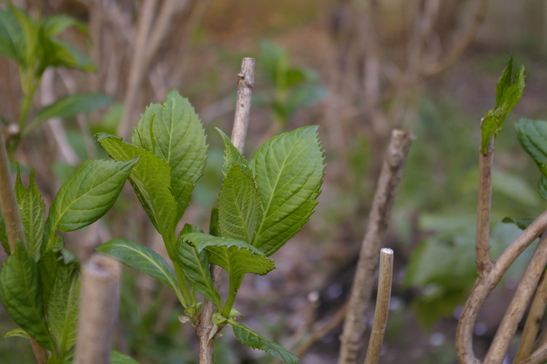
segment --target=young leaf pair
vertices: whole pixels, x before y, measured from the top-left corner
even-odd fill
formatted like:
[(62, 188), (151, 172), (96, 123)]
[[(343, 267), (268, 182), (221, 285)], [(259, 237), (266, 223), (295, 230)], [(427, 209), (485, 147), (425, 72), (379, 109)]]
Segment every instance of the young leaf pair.
[[(243, 156), (232, 144), (228, 137), (219, 130), (225, 144), (224, 178), (218, 199), (218, 207), (213, 210), (209, 233), (187, 223), (176, 238), (176, 228), (189, 202), (193, 188), (205, 165), (206, 151), (205, 136), (200, 122), (191, 105), (175, 91), (170, 91), (163, 104), (151, 104), (140, 119), (130, 144), (117, 137), (105, 134), (97, 135), (99, 142), (115, 160), (126, 161), (138, 156), (139, 160), (128, 177), (145, 211), (158, 232), (162, 235), (173, 269), (159, 255), (148, 248), (125, 239), (115, 239), (102, 245), (98, 250), (114, 257), (126, 264), (159, 280), (174, 289), (191, 322), (197, 321), (201, 304), (193, 293), (197, 291), (217, 306), (216, 324), (221, 325), (229, 324), (241, 335), (236, 335), (244, 344), (264, 350), (289, 362), (295, 362), (296, 358), (277, 345), (269, 342), (233, 320), (237, 313), (232, 308), (238, 290), (246, 273), (265, 274), (276, 267), (268, 257), (286, 243), (309, 219), (317, 202), (324, 170), (322, 150), (317, 135), (317, 127), (305, 127), (275, 137), (263, 144), (248, 163)], [(229, 273), (229, 292), (224, 304), (210, 276), (210, 264), (218, 265)]]
[(75, 344), (80, 286), (80, 269), (79, 262), (64, 246), (63, 240), (56, 231), (68, 232), (80, 229), (98, 220), (112, 207), (137, 159), (125, 162), (94, 160), (83, 163), (74, 174), (60, 189), (51, 206), (46, 221), (45, 206), (36, 184), (33, 172), (26, 189), (18, 176), (15, 187), (15, 194), (23, 229), (23, 235), (18, 239), (15, 251), (11, 251), (3, 218), (0, 221), (0, 240), (8, 256), (0, 272), (0, 296), (7, 312), (21, 328), (6, 333), (6, 337), (17, 336), (32, 338), (51, 354), (48, 363), (64, 363), (72, 357), (72, 348)]

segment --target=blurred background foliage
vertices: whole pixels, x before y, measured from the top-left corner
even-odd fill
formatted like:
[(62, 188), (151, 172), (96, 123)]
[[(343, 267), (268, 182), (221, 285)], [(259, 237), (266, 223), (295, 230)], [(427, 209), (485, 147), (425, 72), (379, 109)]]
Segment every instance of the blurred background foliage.
[[(31, 106), (32, 115), (53, 99), (84, 92), (105, 95), (113, 102), (101, 110), (47, 121), (23, 138), (15, 156), (27, 172), (35, 167), (37, 182), (48, 206), (54, 193), (85, 158), (107, 158), (92, 139), (95, 132), (128, 134), (149, 102), (160, 102), (172, 87), (190, 99), (206, 128), (210, 147), (207, 167), (197, 186), (184, 221), (205, 227), (221, 181), (222, 143), (213, 127), (230, 132), (236, 93), (236, 77), (242, 57), (249, 56), (257, 59), (253, 106), (246, 150), (248, 156), (269, 136), (304, 125), (318, 124), (327, 159), (327, 171), (318, 209), (302, 232), (274, 256), (278, 269), (266, 277), (249, 277), (241, 288), (236, 308), (247, 314), (247, 325), (288, 348), (297, 348), (309, 332), (312, 313), (320, 324), (329, 320), (346, 298), (388, 137), (394, 126), (411, 131), (415, 136), (385, 244), (395, 250), (396, 276), (383, 363), (456, 363), (453, 339), (458, 311), (475, 280), (474, 247), (480, 117), (495, 104), (495, 84), (510, 55), (527, 69), (527, 88), (496, 143), (492, 221), (492, 252), (496, 257), (520, 231), (513, 225), (500, 223), (505, 216), (535, 218), (546, 206), (535, 190), (540, 173), (519, 145), (512, 124), (520, 117), (546, 119), (547, 41), (547, 6), (544, 1), (497, 0), (487, 6), (485, 0), (305, 0), (293, 1), (167, 0), (160, 2), (145, 0), (20, 0), (12, 2), (33, 16), (70, 15), (88, 27), (88, 35), (70, 27), (57, 36), (90, 57), (98, 69), (93, 73), (48, 68)], [(192, 331), (178, 322), (176, 300), (160, 285), (127, 269), (124, 276), (116, 347), (143, 363), (194, 363), (196, 350)], [(99, 222), (65, 239), (82, 260), (97, 246), (112, 237), (129, 237), (161, 252), (162, 245), (145, 219), (130, 191), (125, 191), (112, 211)], [(529, 255), (527, 251), (487, 302), (476, 329), (479, 353), (486, 347)], [(18, 120), (22, 95), (16, 63), (0, 56), (0, 108), (4, 124)], [(270, 361), (253, 351), (231, 350), (234, 338), (227, 332), (217, 345), (219, 363), (266, 363)], [(339, 327), (315, 344), (301, 360), (306, 364), (336, 362)], [(33, 363), (26, 341), (15, 338), (0, 342), (1, 363)], [(0, 336), (15, 326), (0, 308)], [(319, 303), (310, 302), (310, 292), (319, 292)]]

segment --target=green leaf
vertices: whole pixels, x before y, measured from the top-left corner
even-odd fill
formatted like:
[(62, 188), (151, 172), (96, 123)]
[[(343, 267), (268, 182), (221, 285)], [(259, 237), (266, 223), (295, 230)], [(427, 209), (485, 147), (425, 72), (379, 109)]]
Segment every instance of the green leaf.
[(0, 273), (0, 294), (4, 307), (8, 313), (18, 325), (39, 343), (43, 347), (49, 350), (55, 350), (55, 345), (49, 333), (47, 324), (44, 318), (44, 304), (42, 296), (39, 274), (37, 264), (28, 253), (20, 241), (15, 252), (7, 258)]
[(486, 150), (490, 140), (493, 136), (495, 138), (502, 129), (507, 116), (520, 99), (523, 93), (525, 86), (525, 70), (523, 66), (518, 69), (515, 76), (514, 82), (511, 82), (512, 70), (512, 58), (511, 58), (498, 81), (496, 89), (496, 107), (488, 111), (483, 118), (481, 125), (481, 153), (486, 154)]
[(128, 161), (139, 156), (139, 160), (131, 172), (129, 177), (132, 185), (138, 198), (151, 221), (161, 235), (174, 233), (176, 222), (177, 203), (171, 193), (170, 169), (168, 164), (160, 158), (147, 150), (138, 147), (125, 142), (121, 138), (102, 133), (96, 135), (98, 141), (101, 145), (110, 155), (114, 160)]
[(523, 147), (533, 159), (538, 166), (547, 165), (547, 121), (532, 120), (526, 119), (520, 119), (515, 125), (519, 141)]
[(26, 43), (23, 31), (17, 20), (9, 10), (5, 9), (0, 9), (0, 53), (6, 57), (14, 60), (22, 66), (26, 66)]
[(233, 320), (228, 320), (238, 341), (245, 345), (254, 349), (258, 349), (264, 351), (288, 364), (295, 364), (299, 362), (298, 357), (286, 350), (278, 344), (272, 342), (253, 331), (247, 327)]
[(320, 193), (324, 169), (322, 149), (317, 136), (317, 126), (310, 126), (297, 129), (291, 132), (278, 135), (262, 145), (252, 158), (250, 164), (262, 202), (264, 214), (260, 222), (252, 244), (269, 256), (275, 252), (300, 230), (309, 219), (317, 203), (316, 199)]
[(33, 130), (42, 123), (50, 118), (56, 117), (63, 118), (70, 118), (82, 113), (86, 113), (95, 110), (104, 108), (111, 103), (113, 99), (103, 94), (97, 93), (83, 93), (66, 96), (56, 101), (52, 104), (44, 107), (39, 110), (35, 118), (25, 131), (25, 134)]
[(201, 233), (188, 233), (180, 236), (178, 240), (183, 240), (189, 242), (196, 247), (198, 252), (202, 252), (205, 249), (209, 255), (209, 259), (210, 263), (220, 266), (227, 271), (231, 279), (236, 290), (240, 285), (246, 273), (252, 273), (262, 275), (266, 274), (275, 268), (274, 262), (266, 257), (261, 251), (250, 245), (242, 241), (221, 237), (217, 237)]
[(87, 72), (95, 72), (97, 69), (91, 59), (79, 51), (71, 45), (50, 36), (42, 29), (41, 39), (43, 50), (43, 56), (37, 72), (40, 76), (46, 68), (51, 66), (56, 67), (64, 67), (76, 69)]
[(25, 59), (24, 68), (31, 67), (37, 60), (39, 56), (38, 51), (40, 47), (39, 42), (40, 26), (39, 22), (30, 18), (25, 12), (9, 3), (8, 8), (19, 24), (24, 37), (25, 47), (25, 53), (24, 55)]
[(262, 220), (263, 215), (262, 204), (260, 197), (250, 170), (243, 165), (235, 165), (228, 172), (222, 184), (219, 195), (218, 210), (220, 236), (251, 243), (257, 228), (258, 222)]
[(28, 251), (31, 257), (37, 262), (40, 256), (44, 230), (45, 218), (45, 204), (39, 191), (34, 178), (34, 169), (30, 174), (29, 183), (27, 188), (23, 187), (19, 172), (16, 180), (15, 193), (23, 228)]
[(248, 163), (246, 159), (232, 143), (230, 139), (220, 128), (216, 128), (217, 132), (221, 135), (225, 145), (225, 153), (223, 171), (224, 176), (226, 176), (233, 166), (240, 164), (248, 167)]
[(132, 140), (134, 144), (154, 153), (169, 164), (171, 171), (171, 191), (178, 205), (176, 222), (178, 222), (183, 215), (190, 201), (191, 194), (197, 180), (201, 175), (205, 164), (207, 148), (205, 134), (200, 121), (192, 106), (186, 98), (182, 98), (176, 90), (171, 90), (161, 106), (152, 106), (147, 108), (137, 127), (136, 132)]
[(42, 25), (47, 33), (51, 36), (56, 36), (67, 28), (73, 26), (79, 30), (85, 35), (89, 36), (88, 28), (87, 28), (86, 24), (72, 17), (65, 15), (54, 15), (47, 18), (43, 20)]
[(139, 363), (130, 357), (117, 351), (113, 350), (111, 353), (110, 358), (110, 364), (139, 364)]
[(533, 219), (527, 219), (511, 217), (506, 217), (501, 221), (504, 223), (510, 223), (514, 224), (522, 230), (525, 230), (533, 221)]
[(203, 249), (200, 253), (196, 247), (185, 242), (183, 236), (185, 234), (195, 232), (200, 232), (201, 229), (186, 224), (181, 233), (177, 242), (177, 257), (181, 264), (185, 276), (192, 286), (207, 299), (212, 302), (218, 307), (221, 307), (221, 299), (219, 294), (212, 281), (210, 273), (210, 267), (208, 257), (208, 253)]
[(20, 338), (30, 339), (29, 335), (22, 329), (20, 328), (16, 328), (18, 329), (13, 329), (9, 331), (5, 334), (4, 339), (8, 338), (9, 337), (22, 337)]
[(167, 263), (164, 258), (150, 248), (146, 247), (127, 239), (117, 238), (109, 241), (101, 245), (97, 248), (98, 252), (108, 255), (116, 259), (132, 268), (148, 275), (160, 281), (176, 291), (178, 290), (178, 282), (171, 267)]
[(43, 299), (44, 305), (44, 311), (47, 311), (47, 306), (50, 301), (50, 296), (59, 270), (64, 263), (62, 260), (61, 253), (57, 250), (50, 250), (42, 254), (37, 264), (39, 272), (40, 282), (41, 282)]
[(61, 262), (55, 276), (55, 280), (52, 287), (50, 295), (50, 299), (47, 305), (46, 313), (50, 329), (55, 337), (59, 347), (61, 358), (65, 355), (70, 348), (74, 346), (76, 339), (80, 290), (80, 273), (78, 268), (78, 264), (66, 264)]
[(94, 222), (104, 215), (112, 206), (118, 197), (128, 176), (137, 162), (137, 158), (121, 162), (101, 160), (92, 160), (84, 162), (66, 183), (61, 187), (52, 204), (49, 215), (50, 225), (50, 233), (59, 230), (64, 232), (77, 230)]
[(512, 79), (513, 67), (513, 59), (511, 56), (499, 79), (497, 83), (496, 90), (496, 105), (501, 105), (503, 101), (503, 97), (506, 90), (510, 87)]

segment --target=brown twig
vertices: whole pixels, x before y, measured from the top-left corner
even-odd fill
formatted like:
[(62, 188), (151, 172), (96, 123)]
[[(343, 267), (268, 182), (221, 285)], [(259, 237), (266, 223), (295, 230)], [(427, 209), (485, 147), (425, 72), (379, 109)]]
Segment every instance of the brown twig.
[(95, 253), (82, 268), (82, 289), (80, 299), (78, 330), (74, 364), (85, 364), (108, 363), (111, 350), (114, 329), (117, 318), (119, 295), (119, 285), (121, 270), (120, 263), (109, 257)]
[(486, 149), (486, 155), (479, 151), (479, 189), (476, 238), (476, 264), (479, 277), (484, 277), (490, 271), (492, 263), (490, 256), (490, 245), (489, 241), (490, 237), (490, 216), (492, 196), (492, 171), (494, 151), (494, 142), (492, 137)]
[(314, 343), (321, 339), (341, 323), (346, 315), (348, 304), (347, 302), (324, 324), (320, 322), (314, 325), (311, 335), (307, 340), (303, 342), (294, 350), (294, 354), (301, 358)]
[(393, 269), (393, 249), (383, 248), (380, 254), (380, 263), (379, 270), (378, 291), (374, 319), (371, 331), (371, 335), (364, 364), (374, 364), (378, 363), (382, 347), (388, 317), (391, 292)]
[(360, 256), (354, 280), (347, 313), (341, 338), (341, 347), (339, 364), (351, 364), (355, 363), (361, 344), (363, 334), (366, 327), (363, 319), (372, 292), (374, 276), (378, 265), (378, 258), (383, 236), (388, 226), (391, 210), (395, 197), (397, 189), (404, 167), (412, 138), (411, 134), (400, 130), (394, 130), (392, 134), (378, 183), (365, 237), (362, 244)]
[(541, 321), (545, 313), (545, 310), (547, 306), (547, 271), (544, 271), (541, 278), (529, 311), (517, 352), (515, 356), (514, 363), (519, 363), (529, 356), (531, 352), (538, 333)]
[(547, 229), (547, 211), (541, 215), (516, 238), (493, 265), (489, 273), (483, 278), (478, 278), (465, 305), (460, 318), (456, 334), (456, 342), (457, 356), (460, 363), (465, 364), (480, 364), (480, 361), (475, 357), (473, 349), (473, 329), (480, 309), (489, 295), (501, 279), (503, 275), (519, 255), (542, 233)]
[(440, 73), (453, 65), (461, 56), (466, 49), (467, 49), (474, 39), (486, 16), (489, 0), (481, 0), (479, 7), (471, 25), (466, 34), (457, 45), (453, 47), (449, 54), (444, 59), (433, 66), (422, 71), (422, 75), (429, 77)]
[(547, 263), (547, 235), (542, 237), (526, 270), (517, 288), (514, 296), (499, 326), (495, 336), (484, 361), (485, 364), (501, 363), (509, 348), (512, 339), (516, 332), (518, 325), (522, 318), (536, 288), (542, 273)]
[[(538, 348), (535, 352), (523, 361), (519, 362), (519, 364), (544, 364), (547, 360), (547, 343), (544, 343), (543, 345)], [(515, 363), (517, 363), (516, 360)]]
[[(241, 71), (238, 75), (238, 94), (231, 140), (235, 147), (241, 152), (243, 152), (249, 119), (252, 90), (254, 83), (254, 67), (255, 61), (251, 58), (244, 58), (242, 62)], [(200, 322), (196, 329), (199, 339), (199, 364), (213, 364), (213, 340), (210, 339), (215, 333), (216, 327), (212, 324), (211, 319), (216, 309), (215, 303), (205, 300), (201, 313)], [(222, 268), (213, 265), (211, 271), (213, 283), (218, 287), (222, 274)]]

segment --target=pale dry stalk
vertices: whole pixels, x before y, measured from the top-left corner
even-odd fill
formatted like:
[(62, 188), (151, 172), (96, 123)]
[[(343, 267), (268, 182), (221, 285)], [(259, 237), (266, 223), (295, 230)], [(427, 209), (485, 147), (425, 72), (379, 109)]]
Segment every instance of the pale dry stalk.
[(377, 364), (380, 356), (386, 328), (389, 310), (392, 283), (393, 269), (393, 250), (388, 248), (382, 248), (380, 254), (380, 261), (379, 272), (378, 289), (374, 319), (368, 348), (364, 364)]
[(390, 141), (379, 179), (367, 227), (367, 231), (361, 247), (361, 251), (353, 284), (341, 339), (341, 347), (339, 364), (354, 364), (360, 351), (363, 334), (366, 328), (364, 317), (372, 293), (375, 274), (378, 266), (379, 254), (383, 237), (389, 222), (391, 210), (402, 174), (412, 139), (411, 134), (400, 130), (393, 130)]
[[(242, 62), (241, 71), (238, 75), (238, 84), (237, 101), (231, 140), (235, 147), (241, 152), (243, 152), (249, 119), (252, 91), (254, 84), (254, 67), (255, 61), (251, 58), (244, 58)], [(205, 300), (200, 317), (200, 322), (196, 329), (199, 340), (199, 364), (213, 364), (213, 341), (212, 336), (216, 333), (212, 330), (219, 330), (212, 323), (211, 318), (217, 308), (212, 301)], [(213, 283), (218, 287), (220, 283), (222, 275), (222, 269), (218, 266), (212, 265), (211, 272)]]
[(87, 364), (108, 363), (112, 346), (112, 342), (119, 304), (119, 284), (121, 272), (121, 267), (119, 262), (109, 257), (96, 253), (82, 266), (82, 285), (80, 299), (78, 328), (74, 364)]

